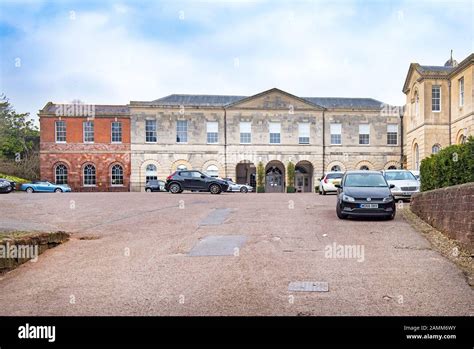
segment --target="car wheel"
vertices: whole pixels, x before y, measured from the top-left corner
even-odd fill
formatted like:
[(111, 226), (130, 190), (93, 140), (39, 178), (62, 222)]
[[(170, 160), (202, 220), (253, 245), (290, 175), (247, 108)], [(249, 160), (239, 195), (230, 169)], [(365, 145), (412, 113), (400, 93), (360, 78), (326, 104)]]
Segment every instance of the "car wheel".
[(152, 192), (151, 188), (146, 188), (145, 191), (148, 192)]
[(343, 214), (341, 211), (339, 203), (338, 203), (336, 207), (336, 213), (338, 218), (341, 219), (346, 219), (347, 217), (347, 215)]
[(221, 187), (217, 184), (211, 184), (209, 188), (209, 190), (211, 193), (212, 194), (220, 194), (222, 190), (221, 191)]
[(180, 185), (176, 183), (172, 183), (169, 187), (169, 191), (173, 194), (176, 194), (182, 192), (181, 187)]
[(62, 191), (62, 189), (58, 188), (57, 188), (53, 191), (56, 193), (61, 193)]
[(241, 193), (248, 193), (248, 189), (246, 187), (242, 187), (240, 190)]
[(32, 193), (34, 192), (33, 188), (29, 187), (26, 189), (26, 192), (31, 194)]

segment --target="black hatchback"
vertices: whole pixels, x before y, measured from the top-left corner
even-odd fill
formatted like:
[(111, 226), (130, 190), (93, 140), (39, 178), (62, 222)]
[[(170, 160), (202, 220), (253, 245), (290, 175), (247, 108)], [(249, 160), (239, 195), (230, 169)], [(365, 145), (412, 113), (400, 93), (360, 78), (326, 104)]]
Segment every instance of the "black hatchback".
[(147, 192), (155, 192), (166, 191), (165, 188), (165, 182), (161, 180), (150, 180), (146, 183), (145, 190)]
[(176, 171), (166, 179), (165, 189), (173, 194), (180, 193), (185, 190), (210, 192), (212, 194), (218, 194), (227, 191), (229, 184), (222, 179), (211, 177), (199, 171), (191, 170)]
[(383, 217), (389, 219), (394, 219), (396, 212), (396, 208), (395, 201), (390, 190), (392, 186), (387, 183), (381, 172), (375, 171), (349, 171), (344, 174), (340, 184), (337, 184), (338, 192), (336, 211), (338, 218), (344, 219), (349, 216), (370, 217)]

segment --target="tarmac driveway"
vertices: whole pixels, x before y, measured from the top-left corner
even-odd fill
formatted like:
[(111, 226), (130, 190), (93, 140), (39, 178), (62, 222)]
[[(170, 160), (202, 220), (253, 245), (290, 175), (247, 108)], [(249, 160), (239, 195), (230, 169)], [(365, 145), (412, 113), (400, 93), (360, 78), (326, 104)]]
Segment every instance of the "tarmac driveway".
[[(335, 213), (335, 195), (319, 196), (315, 194), (251, 194), (229, 193), (214, 195), (203, 193), (186, 193), (175, 195), (164, 193), (95, 193), (37, 194), (14, 193), (0, 196), (0, 230), (64, 230), (71, 233), (73, 238), (68, 242), (42, 254), (37, 263), (27, 263), (0, 278), (0, 315), (474, 315), (474, 292), (468, 285), (460, 269), (430, 248), (430, 244), (399, 215), (392, 221), (368, 220), (338, 220)], [(319, 282), (328, 287), (327, 292), (308, 292), (288, 289), (291, 282)]]

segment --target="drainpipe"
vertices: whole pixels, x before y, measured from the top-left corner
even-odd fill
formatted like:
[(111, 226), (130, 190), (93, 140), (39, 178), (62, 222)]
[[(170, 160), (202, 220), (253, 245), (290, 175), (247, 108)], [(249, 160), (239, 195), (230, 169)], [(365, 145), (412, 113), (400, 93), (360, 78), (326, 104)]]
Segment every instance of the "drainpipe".
[[(225, 178), (229, 177), (227, 175), (227, 122), (226, 113), (226, 109), (225, 107), (223, 108), (224, 112), (224, 178)], [(236, 178), (235, 179), (236, 181)]]
[(404, 111), (401, 109), (399, 113), (400, 121), (400, 143), (400, 149), (401, 153), (400, 158), (400, 166), (402, 170), (404, 168), (403, 164), (404, 156), (404, 127), (403, 123)]
[(323, 109), (322, 116), (322, 139), (323, 143), (322, 150), (322, 172), (321, 176), (324, 176), (325, 160), (325, 109)]
[(449, 140), (449, 145), (453, 144), (452, 143), (451, 140), (451, 80), (449, 80), (448, 83), (448, 92), (449, 100), (448, 117), (448, 124), (449, 130), (448, 128)]

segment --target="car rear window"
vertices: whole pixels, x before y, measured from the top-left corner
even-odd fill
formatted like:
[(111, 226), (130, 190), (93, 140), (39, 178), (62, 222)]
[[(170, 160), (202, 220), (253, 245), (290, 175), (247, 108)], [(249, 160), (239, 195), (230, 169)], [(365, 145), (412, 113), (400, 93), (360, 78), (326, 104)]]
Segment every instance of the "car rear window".
[(343, 174), (341, 173), (329, 173), (331, 174), (327, 174), (326, 178), (329, 179), (339, 179), (343, 177)]

